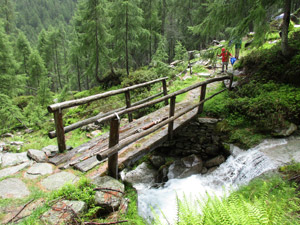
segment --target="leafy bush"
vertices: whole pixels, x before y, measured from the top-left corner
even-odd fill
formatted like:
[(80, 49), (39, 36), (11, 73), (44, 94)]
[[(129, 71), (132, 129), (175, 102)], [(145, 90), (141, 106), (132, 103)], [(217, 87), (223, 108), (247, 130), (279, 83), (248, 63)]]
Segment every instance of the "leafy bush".
[(34, 99), (34, 96), (18, 96), (14, 98), (13, 97), (13, 102), (15, 106), (16, 104), (19, 108), (24, 109), (29, 103), (31, 101)]
[(122, 87), (128, 87), (137, 84), (142, 83), (153, 80), (159, 78), (159, 75), (154, 72), (155, 71), (149, 70), (141, 69), (130, 73), (130, 75), (124, 78), (122, 82)]

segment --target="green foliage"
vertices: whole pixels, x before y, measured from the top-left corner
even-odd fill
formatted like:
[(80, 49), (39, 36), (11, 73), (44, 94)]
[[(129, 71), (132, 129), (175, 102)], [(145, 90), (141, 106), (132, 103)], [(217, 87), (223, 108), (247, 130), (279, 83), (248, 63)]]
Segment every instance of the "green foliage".
[(91, 183), (87, 178), (83, 177), (74, 185), (75, 184), (67, 184), (61, 188), (57, 191), (51, 193), (51, 195), (49, 199), (50, 201), (59, 198), (63, 198), (67, 200), (78, 200), (83, 201), (87, 204), (88, 210), (88, 212), (83, 216), (84, 218), (82, 219), (89, 218), (95, 216), (95, 215), (100, 208), (99, 206), (95, 206), (95, 191), (93, 190), (96, 186)]
[[(179, 225), (192, 224), (203, 224), (207, 225), (224, 224), (224, 225), (237, 224), (245, 225), (252, 224), (299, 224), (299, 219), (295, 213), (299, 211), (299, 201), (295, 187), (282, 179), (277, 177), (267, 179), (267, 181), (259, 179), (254, 180), (248, 185), (241, 188), (237, 192), (233, 192), (229, 197), (220, 198), (207, 195), (208, 199), (204, 200), (200, 199), (193, 204), (185, 198), (185, 199), (178, 200), (178, 215), (177, 224)], [(201, 213), (196, 209), (201, 209)], [(162, 223), (156, 222), (157, 225)]]
[(182, 45), (180, 41), (177, 41), (175, 47), (175, 55), (174, 60), (180, 60), (187, 61), (188, 59), (188, 55), (187, 51), (183, 45)]
[(44, 123), (47, 118), (45, 118), (45, 116), (47, 113), (47, 109), (39, 104), (38, 104), (37, 100), (34, 100), (30, 102), (29, 103), (25, 108), (24, 107), (23, 114), (26, 119), (28, 127), (29, 126), (35, 129), (39, 129), (43, 127), (45, 128), (44, 125), (45, 125)]
[(13, 98), (13, 104), (17, 106), (21, 109), (24, 109), (29, 103), (31, 101), (34, 99), (34, 96), (28, 96), (22, 95), (24, 96), (18, 96)]
[(20, 125), (20, 121), (24, 120), (25, 119), (21, 112), (20, 108), (19, 108), (15, 105), (13, 103), (12, 99), (8, 96), (0, 93), (0, 120), (1, 128), (0, 133), (3, 133), (13, 129), (17, 126)]
[(141, 70), (137, 70), (131, 73), (130, 74), (130, 75), (125, 77), (122, 81), (122, 87), (128, 87), (137, 84), (142, 83), (153, 80), (159, 78), (159, 75), (154, 72), (155, 71), (150, 70), (140, 69)]

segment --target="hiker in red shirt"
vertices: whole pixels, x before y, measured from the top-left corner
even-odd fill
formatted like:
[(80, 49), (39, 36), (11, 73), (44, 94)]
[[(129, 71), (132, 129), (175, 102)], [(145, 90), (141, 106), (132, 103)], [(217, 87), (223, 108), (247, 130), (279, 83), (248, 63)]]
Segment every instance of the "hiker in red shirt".
[(232, 56), (230, 52), (224, 48), (222, 48), (222, 51), (220, 55), (217, 56), (221, 57), (222, 55), (222, 73), (224, 73), (224, 68), (226, 65), (226, 70), (227, 72), (228, 68), (229, 57)]

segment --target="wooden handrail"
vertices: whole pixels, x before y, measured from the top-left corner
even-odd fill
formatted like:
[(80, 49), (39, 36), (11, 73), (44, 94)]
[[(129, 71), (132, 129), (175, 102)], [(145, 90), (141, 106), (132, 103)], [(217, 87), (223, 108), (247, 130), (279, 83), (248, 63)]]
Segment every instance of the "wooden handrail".
[(124, 88), (116, 90), (110, 91), (103, 93), (79, 99), (67, 101), (59, 103), (53, 104), (47, 107), (48, 111), (51, 113), (55, 111), (80, 105), (84, 104), (97, 100), (115, 95), (127, 92), (134, 89), (142, 87), (168, 79), (168, 77), (164, 77), (155, 80), (139, 84)]
[(199, 103), (193, 105), (186, 108), (177, 114), (176, 114), (168, 119), (152, 127), (147, 130), (137, 134), (133, 136), (122, 141), (114, 146), (103, 151), (96, 152), (95, 154), (98, 160), (100, 161), (109, 157), (115, 154), (121, 149), (130, 144), (154, 132), (164, 126), (168, 124), (183, 115), (199, 106), (210, 99), (226, 90), (226, 88), (222, 90), (199, 102)]
[[(63, 126), (63, 116), (62, 111), (63, 109), (72, 107), (88, 103), (97, 100), (119, 94), (125, 93), (126, 104), (126, 108), (130, 108), (134, 105), (141, 104), (146, 101), (144, 100), (131, 104), (130, 91), (139, 88), (151, 85), (158, 82), (162, 82), (163, 94), (167, 95), (166, 79), (169, 77), (164, 77), (158, 79), (143, 83), (120, 89), (99, 94), (83, 98), (54, 104), (47, 107), (48, 111), (54, 114), (55, 126), (55, 131), (48, 132), (48, 136), (51, 138), (57, 137), (57, 140), (59, 151), (62, 152), (66, 150), (65, 137), (65, 133), (96, 121), (103, 121), (113, 118), (108, 115), (112, 115), (107, 113), (103, 115), (98, 115), (94, 117), (72, 124), (66, 127)], [(132, 116), (130, 112), (128, 112), (129, 123), (132, 121)], [(146, 99), (152, 99), (156, 97), (161, 95), (161, 92), (159, 94)], [(121, 108), (123, 110), (114, 110), (110, 113), (114, 113), (117, 111), (126, 111)], [(169, 102), (166, 100), (166, 105)]]
[[(67, 133), (78, 128), (91, 123), (95, 122), (100, 123), (108, 120), (106, 117), (115, 113), (119, 113), (121, 111), (126, 109), (126, 107), (121, 107), (123, 108), (116, 109), (103, 114), (98, 115), (89, 118), (72, 124), (68, 126), (64, 127), (64, 132)], [(154, 98), (161, 96), (164, 93), (162, 92), (144, 99), (140, 101), (136, 102), (132, 104), (132, 107), (146, 102)], [(48, 133), (49, 138), (52, 138), (50, 139), (57, 137), (56, 131), (52, 131)]]

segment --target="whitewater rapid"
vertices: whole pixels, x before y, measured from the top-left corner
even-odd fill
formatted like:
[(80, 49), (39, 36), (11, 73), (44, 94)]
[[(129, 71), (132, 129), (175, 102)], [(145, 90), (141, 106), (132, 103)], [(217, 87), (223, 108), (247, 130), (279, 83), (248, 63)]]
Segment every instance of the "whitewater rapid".
[(148, 187), (145, 185), (134, 185), (138, 192), (138, 206), (139, 214), (151, 224), (152, 218), (158, 215), (162, 224), (173, 224), (176, 219), (177, 210), (176, 197), (180, 199), (184, 197), (190, 202), (205, 198), (208, 194), (212, 196), (223, 196), (238, 188), (241, 185), (246, 184), (254, 178), (270, 170), (276, 169), (281, 164), (271, 158), (265, 153), (275, 151), (277, 147), (279, 149), (288, 144), (287, 139), (276, 139), (272, 140), (266, 140), (259, 145), (246, 151), (240, 149), (232, 145), (231, 156), (213, 172), (207, 175), (198, 174), (182, 179), (171, 179), (162, 187), (157, 189)]

